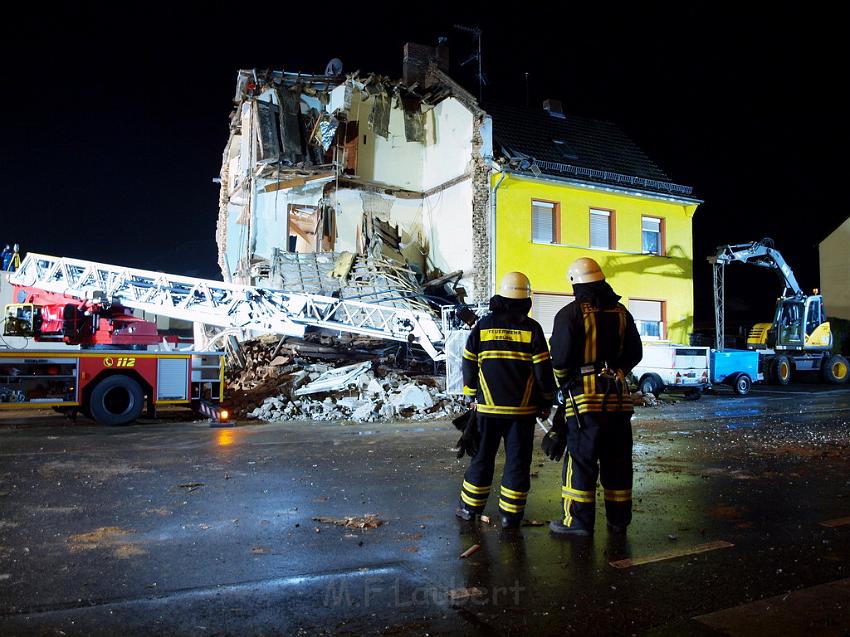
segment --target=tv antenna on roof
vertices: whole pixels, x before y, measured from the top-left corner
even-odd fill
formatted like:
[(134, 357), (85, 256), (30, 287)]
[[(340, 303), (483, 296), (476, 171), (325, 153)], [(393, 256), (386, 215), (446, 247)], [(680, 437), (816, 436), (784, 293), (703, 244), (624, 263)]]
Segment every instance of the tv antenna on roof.
[(483, 70), (482, 49), (482, 31), (480, 27), (469, 27), (456, 24), (453, 28), (471, 33), (476, 38), (477, 48), (477, 52), (473, 53), (468, 59), (461, 63), (461, 66), (464, 66), (470, 62), (478, 60), (478, 67), (477, 78), (479, 86), (479, 104), (483, 98), (483, 88), (487, 83)]
[(326, 66), (325, 72), (325, 76), (330, 77), (337, 77), (342, 73), (343, 65), (342, 61), (338, 58), (332, 58)]

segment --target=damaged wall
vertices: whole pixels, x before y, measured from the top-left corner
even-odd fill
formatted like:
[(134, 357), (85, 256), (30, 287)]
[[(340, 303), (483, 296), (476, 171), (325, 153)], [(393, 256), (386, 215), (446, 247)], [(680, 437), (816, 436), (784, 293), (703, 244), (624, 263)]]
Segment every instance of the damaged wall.
[[(464, 271), (460, 284), (472, 295), (479, 289), (486, 295), (488, 277), (478, 274), (483, 262), (473, 258), (482, 233), (473, 221), (473, 206), (482, 199), (475, 186), (481, 183), (480, 136), (476, 119), (480, 114), (471, 97), (458, 87), (439, 85), (440, 73), (423, 83), (431, 88), (409, 87), (380, 78), (313, 78), (314, 84), (299, 76), (292, 86), (284, 73), (272, 73), (273, 81), (257, 80), (255, 71), (240, 71), (236, 93), (241, 99), (231, 119), (231, 135), (222, 159), (220, 208), (217, 232), (220, 266), (226, 279), (249, 283), (252, 264), (271, 258), (276, 250), (310, 251), (310, 246), (287, 231), (291, 205), (333, 208), (335, 239), (333, 251), (362, 251), (370, 214), (400, 230), (399, 252), (420, 273)], [(292, 138), (295, 120), (301, 123), (301, 146), (284, 143), (285, 136)], [(300, 119), (294, 118), (292, 111), (298, 109)], [(483, 267), (488, 268), (484, 251)]]

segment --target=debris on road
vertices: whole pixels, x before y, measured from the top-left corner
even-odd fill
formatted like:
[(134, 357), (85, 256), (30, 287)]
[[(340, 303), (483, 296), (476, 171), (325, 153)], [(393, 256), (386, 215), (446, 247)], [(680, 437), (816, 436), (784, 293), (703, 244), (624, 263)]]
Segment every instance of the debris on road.
[[(350, 516), (342, 518), (327, 517), (325, 516), (313, 517), (312, 520), (317, 522), (350, 528), (361, 529), (374, 529), (386, 523), (375, 514), (366, 514), (361, 517)], [(315, 532), (319, 532), (318, 527)]]
[(178, 488), (183, 488), (187, 490), (187, 492), (192, 492), (206, 485), (198, 482), (196, 483), (187, 483), (178, 485)]
[(485, 595), (485, 592), (481, 589), (477, 587), (468, 587), (466, 588), (461, 588), (449, 590), (447, 593), (448, 598), (453, 601), (456, 601), (473, 597), (481, 597)]
[(531, 519), (524, 519), (521, 524), (523, 526), (528, 526), (535, 527), (544, 526), (545, 522), (543, 521)]
[(469, 557), (479, 550), (480, 550), (481, 546), (480, 544), (474, 544), (465, 551), (460, 555), (460, 559), (464, 559)]

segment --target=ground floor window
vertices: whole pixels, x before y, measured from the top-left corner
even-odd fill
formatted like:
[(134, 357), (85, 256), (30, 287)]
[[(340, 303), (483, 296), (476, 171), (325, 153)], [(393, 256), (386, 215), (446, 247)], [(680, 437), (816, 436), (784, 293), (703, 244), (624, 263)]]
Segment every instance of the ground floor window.
[(659, 300), (651, 300), (631, 299), (629, 302), (629, 310), (634, 318), (639, 333), (644, 340), (659, 340), (665, 338), (665, 326), (666, 302)]
[(541, 325), (546, 336), (550, 337), (552, 333), (554, 318), (558, 311), (573, 301), (575, 297), (571, 295), (542, 293), (532, 293), (532, 317)]

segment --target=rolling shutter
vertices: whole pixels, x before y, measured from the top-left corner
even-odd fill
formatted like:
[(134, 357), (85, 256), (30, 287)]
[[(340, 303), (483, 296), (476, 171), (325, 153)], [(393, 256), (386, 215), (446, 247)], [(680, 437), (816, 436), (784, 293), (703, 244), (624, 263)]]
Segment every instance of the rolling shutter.
[(532, 240), (536, 243), (554, 243), (556, 238), (555, 235), (555, 209), (552, 203), (534, 201), (532, 204)]
[(610, 249), (610, 212), (601, 210), (591, 210), (590, 215), (590, 248)]
[(555, 315), (565, 306), (574, 300), (574, 296), (568, 295), (532, 293), (532, 317), (541, 324), (543, 330), (547, 337), (551, 336)]

